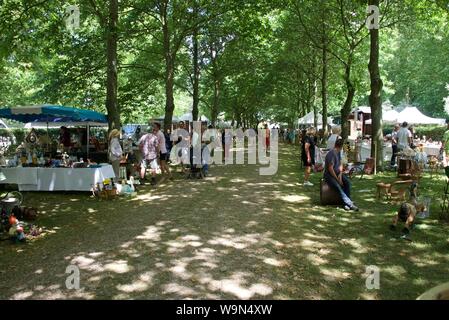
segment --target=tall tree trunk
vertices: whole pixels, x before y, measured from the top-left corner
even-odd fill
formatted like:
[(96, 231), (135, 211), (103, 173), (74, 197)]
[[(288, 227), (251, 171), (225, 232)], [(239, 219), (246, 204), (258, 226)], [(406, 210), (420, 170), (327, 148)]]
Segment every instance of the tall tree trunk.
[(171, 58), (167, 58), (166, 63), (167, 63), (166, 67), (165, 78), (165, 88), (166, 100), (165, 109), (164, 128), (170, 128), (172, 123), (173, 115), (175, 106), (174, 103), (174, 63)]
[[(379, 29), (374, 29), (370, 29), (370, 56), (369, 69), (371, 84), (371, 93), (369, 97), (369, 101), (371, 109), (372, 119), (372, 140), (371, 155), (375, 160), (377, 169), (382, 169), (383, 161), (382, 151), (383, 151), (382, 115), (382, 107), (381, 94), (383, 83), (380, 75), (379, 62)], [(379, 6), (379, 0), (369, 0), (369, 5)]]
[[(327, 97), (327, 86), (328, 68), (327, 45), (327, 40), (325, 40), (323, 44), (322, 53), (322, 75), (321, 82), (322, 104), (322, 123), (324, 132), (324, 136), (326, 137), (328, 133), (327, 122), (328, 124), (328, 110), (327, 106), (328, 102)], [(325, 32), (324, 35), (325, 37)]]
[(344, 78), (346, 85), (347, 92), (347, 96), (343, 106), (341, 110), (341, 116), (342, 138), (346, 140), (350, 133), (350, 128), (348, 120), (351, 112), (353, 100), (356, 92), (354, 84), (352, 83), (351, 76), (352, 59), (351, 57), (345, 67), (345, 73)]
[(118, 12), (118, 0), (109, 0), (109, 16), (106, 33), (107, 35), (107, 81), (106, 88), (107, 86), (106, 99), (106, 109), (108, 114), (107, 119), (108, 117), (109, 130), (116, 129), (120, 129), (121, 124), (120, 119), (120, 114), (117, 101), (117, 86), (118, 82), (117, 65), (118, 64), (117, 51), (118, 33), (117, 35)]
[(221, 85), (220, 81), (217, 78), (214, 82), (214, 92), (213, 103), (211, 113), (211, 122), (214, 127), (217, 120), (219, 107), (220, 89), (220, 85)]
[[(198, 121), (199, 111), (199, 78), (200, 74), (199, 63), (198, 38), (198, 29), (199, 28), (195, 27), (193, 33), (192, 42), (193, 40), (193, 53), (192, 57), (193, 61), (193, 96), (192, 113), (193, 121)], [(198, 9), (195, 4), (194, 11), (195, 18), (197, 18), (198, 13)]]
[(211, 46), (210, 49), (210, 53), (212, 65), (212, 75), (213, 79), (214, 91), (213, 101), (211, 113), (211, 119), (212, 125), (215, 125), (218, 116), (219, 110), (219, 102), (221, 85), (220, 76), (217, 63), (218, 55), (217, 57), (217, 52), (213, 46)]
[(314, 118), (314, 128), (316, 129), (318, 125), (318, 116), (317, 114), (318, 112), (316, 100), (317, 100), (318, 90), (317, 82), (315, 79), (313, 86), (312, 106), (313, 110)]
[(162, 10), (163, 34), (163, 38), (164, 46), (163, 44), (165, 63), (165, 90), (166, 98), (165, 109), (164, 128), (170, 128), (172, 123), (174, 108), (175, 108), (174, 101), (174, 82), (175, 62), (175, 58), (173, 53), (171, 49), (170, 35), (170, 31), (168, 26), (167, 15), (167, 8), (165, 4), (161, 9)]

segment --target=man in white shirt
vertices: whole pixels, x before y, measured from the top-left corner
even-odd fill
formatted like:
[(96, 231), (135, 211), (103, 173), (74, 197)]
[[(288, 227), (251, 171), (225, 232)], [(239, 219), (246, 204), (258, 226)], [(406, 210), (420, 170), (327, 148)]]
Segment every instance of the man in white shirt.
[(166, 173), (169, 177), (170, 180), (174, 179), (173, 178), (171, 174), (170, 169), (168, 163), (169, 154), (167, 150), (166, 145), (165, 136), (161, 130), (161, 125), (158, 123), (154, 123), (155, 132), (158, 139), (160, 153), (159, 156), (160, 162), (160, 166), (162, 174)]
[(412, 135), (409, 129), (408, 128), (408, 123), (404, 122), (402, 125), (401, 129), (398, 131), (397, 135), (398, 149), (400, 153), (402, 151), (411, 145), (412, 141)]

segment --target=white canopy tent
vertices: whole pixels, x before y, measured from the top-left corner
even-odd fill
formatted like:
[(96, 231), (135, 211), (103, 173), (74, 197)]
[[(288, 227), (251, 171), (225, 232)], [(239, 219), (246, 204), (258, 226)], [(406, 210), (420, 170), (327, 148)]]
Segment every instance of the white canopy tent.
[[(153, 121), (160, 122), (164, 122), (165, 118), (165, 115), (161, 115), (163, 116), (152, 118), (154, 119), (150, 119)], [(175, 116), (172, 117), (172, 121), (173, 123), (177, 123), (179, 122), (179, 118)]]
[[(390, 124), (394, 124), (398, 123), (398, 120), (399, 114), (397, 111), (393, 110), (389, 110), (389, 111), (383, 113), (382, 115), (382, 119), (384, 123)], [(372, 124), (372, 119), (370, 119), (365, 122), (367, 124)]]
[[(193, 118), (192, 113), (186, 113), (180, 117), (180, 121), (187, 121), (192, 122), (193, 120)], [(199, 120), (203, 122), (208, 122), (210, 121), (206, 116), (202, 115)]]
[(371, 108), (368, 106), (360, 106), (355, 108), (351, 111), (352, 113), (357, 112), (361, 112), (367, 114), (371, 114)]
[(398, 117), (397, 122), (400, 123), (406, 122), (410, 124), (429, 124), (444, 125), (445, 123), (445, 119), (432, 118), (425, 115), (419, 111), (416, 107), (413, 107), (409, 106), (411, 107), (407, 107), (402, 111), (400, 112)]
[(385, 123), (394, 124), (398, 122), (399, 113), (397, 111), (393, 110), (389, 110), (389, 111), (383, 113), (382, 118)]
[[(310, 125), (314, 125), (314, 111), (310, 112), (302, 118), (298, 119), (297, 123), (299, 126)], [(323, 122), (323, 117), (319, 112), (317, 115), (317, 124), (318, 126), (322, 126)], [(333, 119), (332, 117), (328, 117), (328, 125), (333, 125)]]

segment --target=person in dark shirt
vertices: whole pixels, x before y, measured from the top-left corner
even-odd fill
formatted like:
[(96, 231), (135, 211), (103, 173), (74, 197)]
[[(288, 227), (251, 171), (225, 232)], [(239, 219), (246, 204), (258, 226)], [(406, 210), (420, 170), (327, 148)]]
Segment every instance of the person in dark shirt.
[(78, 128), (77, 131), (79, 137), (79, 141), (82, 148), (83, 147), (87, 146), (87, 128)]
[(168, 154), (170, 154), (171, 151), (173, 146), (173, 141), (171, 139), (171, 130), (169, 129), (165, 130), (164, 129), (165, 142)]
[(325, 159), (325, 164), (324, 179), (329, 186), (337, 191), (340, 195), (341, 199), (344, 204), (344, 209), (348, 211), (360, 211), (354, 204), (351, 199), (350, 191), (351, 189), (351, 185), (349, 179), (343, 173), (343, 168), (341, 164), (341, 151), (343, 147), (344, 143), (343, 139), (339, 138), (335, 143), (335, 148), (328, 152)]
[(65, 149), (66, 148), (70, 148), (72, 146), (71, 141), (70, 133), (67, 127), (63, 126), (60, 129), (59, 143), (63, 145)]
[(315, 142), (314, 137), (316, 131), (314, 127), (308, 129), (306, 134), (303, 139), (302, 148), (302, 158), (303, 164), (305, 168), (304, 179), (304, 186), (314, 186), (309, 180), (312, 168), (315, 164)]

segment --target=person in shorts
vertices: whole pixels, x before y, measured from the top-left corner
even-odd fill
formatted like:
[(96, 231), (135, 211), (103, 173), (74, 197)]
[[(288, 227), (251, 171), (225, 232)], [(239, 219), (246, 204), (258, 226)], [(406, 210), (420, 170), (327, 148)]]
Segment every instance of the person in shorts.
[(156, 174), (158, 167), (157, 159), (160, 151), (159, 148), (159, 140), (154, 129), (149, 125), (148, 133), (142, 136), (139, 141), (139, 146), (142, 156), (140, 176), (143, 184), (145, 179), (146, 169), (151, 168), (151, 185), (156, 185)]

